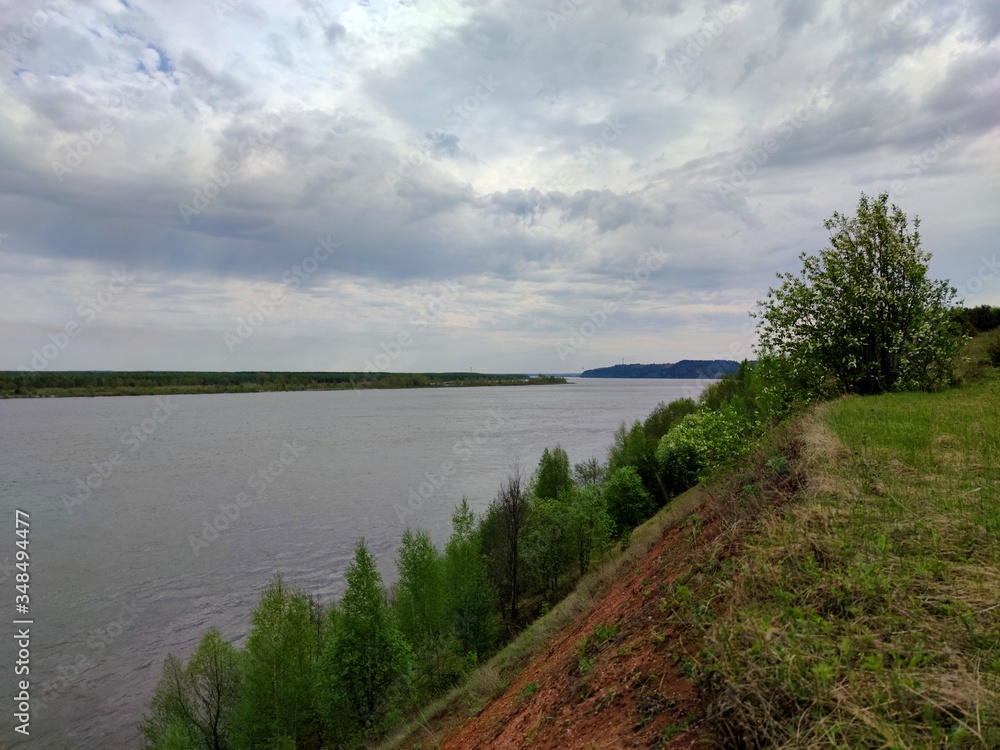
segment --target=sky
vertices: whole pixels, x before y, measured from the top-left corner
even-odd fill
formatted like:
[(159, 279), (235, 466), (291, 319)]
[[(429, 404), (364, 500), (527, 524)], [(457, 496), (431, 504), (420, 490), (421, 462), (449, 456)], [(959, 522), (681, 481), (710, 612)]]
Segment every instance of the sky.
[(800, 268), (799, 255), (828, 245), (823, 221), (835, 211), (853, 213), (861, 193), (886, 192), (920, 227), (932, 277), (950, 279), (968, 305), (1000, 303), (1000, 5), (994, 0), (875, 2), (621, 0), (380, 2), (212, 0), (20, 0), (0, 3), (0, 369), (452, 371), (569, 373), (616, 363), (753, 357), (753, 310), (780, 273)]

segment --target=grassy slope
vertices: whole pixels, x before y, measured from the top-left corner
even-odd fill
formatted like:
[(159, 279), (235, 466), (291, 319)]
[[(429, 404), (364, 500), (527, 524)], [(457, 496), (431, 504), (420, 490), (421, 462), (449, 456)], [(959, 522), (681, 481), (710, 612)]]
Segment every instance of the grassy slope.
[(903, 394), (843, 399), (820, 410), (821, 421), (813, 426), (830, 448), (810, 469), (810, 490), (784, 512), (766, 519), (759, 534), (748, 539), (726, 598), (731, 604), (707, 632), (701, 674), (709, 716), (730, 742), (791, 747), (1000, 747), (1000, 422), (1000, 382), (995, 377), (940, 394)]
[(392, 747), (693, 747), (713, 744), (731, 747), (997, 748), (1000, 738), (1000, 377), (978, 365), (983, 342), (975, 341), (969, 371), (977, 377), (963, 387), (938, 394), (905, 394), (843, 399), (820, 408), (770, 439), (744, 466), (678, 499), (638, 533), (627, 554), (581, 584), (580, 589), (460, 688), (424, 714), (423, 720), (388, 744)]

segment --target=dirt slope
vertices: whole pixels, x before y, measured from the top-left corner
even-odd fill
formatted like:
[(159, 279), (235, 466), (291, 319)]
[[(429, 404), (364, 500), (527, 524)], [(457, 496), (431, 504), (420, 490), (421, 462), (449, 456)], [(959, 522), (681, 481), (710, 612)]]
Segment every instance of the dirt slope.
[[(697, 722), (699, 704), (690, 681), (683, 673), (683, 655), (695, 646), (684, 634), (665, 627), (658, 593), (683, 570), (692, 545), (688, 525), (672, 528), (629, 570), (622, 571), (614, 587), (598, 600), (588, 615), (577, 620), (559, 634), (547, 652), (535, 657), (511, 683), (503, 694), (472, 719), (441, 741), (440, 747), (449, 750), (471, 750), (475, 748), (684, 748), (697, 746), (701, 737)], [(702, 541), (715, 534), (713, 528), (702, 529)], [(692, 727), (684, 729), (690, 718)]]
[(683, 627), (670, 624), (661, 607), (676, 578), (693, 574), (692, 559), (726, 554), (719, 541), (720, 523), (708, 509), (709, 491), (700, 486), (675, 499), (658, 517), (632, 535), (635, 541), (616, 571), (595, 587), (595, 596), (538, 650), (514, 670), (505, 689), (470, 717), (467, 703), (457, 699), (445, 705), (404, 740), (391, 743), (392, 748), (466, 750), (493, 748), (678, 748), (707, 747), (707, 734), (700, 723), (700, 705), (684, 666), (688, 657), (697, 653), (700, 644)]

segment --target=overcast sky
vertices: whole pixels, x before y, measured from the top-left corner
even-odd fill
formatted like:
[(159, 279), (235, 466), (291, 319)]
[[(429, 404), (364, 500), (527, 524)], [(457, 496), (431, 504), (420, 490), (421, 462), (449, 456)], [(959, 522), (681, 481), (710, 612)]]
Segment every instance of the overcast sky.
[(569, 372), (616, 363), (747, 356), (755, 339), (748, 314), (781, 272), (798, 269), (797, 255), (826, 245), (823, 221), (835, 211), (853, 212), (860, 194), (888, 190), (908, 216), (919, 215), (933, 274), (959, 286), (968, 304), (1000, 303), (1000, 5), (994, 0), (879, 2), (617, 0), (457, 2), (187, 0), (20, 0), (0, 5), (0, 369), (336, 370)]

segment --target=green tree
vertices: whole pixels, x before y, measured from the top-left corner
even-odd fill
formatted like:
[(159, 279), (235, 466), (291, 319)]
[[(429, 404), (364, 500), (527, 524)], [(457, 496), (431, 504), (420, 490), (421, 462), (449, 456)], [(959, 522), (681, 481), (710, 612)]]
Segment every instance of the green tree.
[(187, 746), (180, 743), (182, 737), (188, 738), (192, 746), (212, 750), (223, 750), (232, 746), (229, 729), (239, 693), (241, 677), (239, 652), (223, 638), (220, 632), (213, 628), (206, 633), (185, 669), (176, 657), (168, 656), (151, 703), (151, 714), (144, 719), (140, 727), (147, 740), (147, 747)]
[(319, 665), (316, 688), (327, 731), (342, 742), (356, 742), (379, 728), (381, 722), (393, 706), (393, 698), (408, 688), (411, 679), (414, 657), (383, 599), (382, 580), (364, 540), (360, 539), (356, 548), (354, 560), (346, 572), (347, 588), (341, 601), (336, 625), (325, 645)]
[(585, 461), (574, 465), (573, 472), (573, 476), (576, 486), (586, 489), (591, 488), (600, 488), (604, 481), (606, 476), (606, 467), (599, 462), (595, 456)]
[(803, 381), (810, 395), (822, 393), (827, 384), (840, 391), (865, 394), (941, 387), (953, 378), (954, 359), (962, 343), (949, 311), (957, 292), (945, 281), (931, 281), (927, 275), (930, 255), (920, 249), (919, 219), (915, 219), (910, 233), (906, 216), (883, 192), (874, 200), (862, 193), (855, 216), (851, 217), (836, 212), (824, 223), (830, 234), (830, 246), (816, 255), (800, 254), (803, 267), (798, 276), (786, 272), (780, 287), (770, 289), (766, 300), (758, 302), (758, 330), (761, 357), (787, 358), (794, 378)]
[(615, 525), (617, 535), (621, 536), (652, 516), (657, 508), (655, 501), (647, 490), (634, 466), (626, 465), (614, 471), (605, 484), (603, 490), (608, 513)]
[(643, 424), (643, 430), (650, 444), (658, 445), (660, 439), (676, 424), (686, 415), (693, 413), (697, 410), (697, 404), (690, 398), (681, 398), (668, 403), (660, 402), (652, 411)]
[(573, 483), (571, 475), (570, 464), (567, 452), (557, 444), (551, 451), (545, 448), (539, 462), (533, 482), (532, 493), (535, 497), (543, 499), (556, 499), (560, 493), (572, 487)]
[(417, 656), (416, 687), (427, 695), (432, 695), (454, 683), (461, 675), (464, 654), (454, 654), (449, 636), (449, 617), (445, 578), (446, 571), (445, 560), (425, 532), (408, 530), (404, 532), (398, 553), (397, 566), (399, 580), (394, 589), (393, 606), (401, 632)]
[(479, 528), (488, 562), (488, 571), (500, 595), (501, 609), (512, 625), (517, 619), (519, 598), (521, 593), (521, 575), (524, 562), (523, 557), (522, 543), (531, 509), (530, 500), (524, 480), (521, 465), (515, 465), (512, 470), (502, 481), (497, 496), (490, 505)]
[(660, 496), (663, 494), (659, 484), (655, 456), (656, 444), (648, 439), (641, 422), (636, 420), (629, 429), (623, 421), (615, 433), (612, 444), (609, 448), (607, 473), (609, 477), (625, 467), (632, 467), (636, 471), (648, 493)]
[(244, 677), (237, 706), (233, 730), (241, 748), (269, 750), (276, 740), (285, 737), (300, 745), (318, 742), (319, 729), (312, 698), (316, 649), (316, 609), (308, 596), (286, 584), (279, 574), (269, 583), (252, 615), (251, 630), (246, 644)]
[(572, 489), (563, 503), (569, 508), (569, 534), (573, 551), (580, 576), (588, 570), (593, 559), (607, 548), (615, 530), (614, 523), (608, 513), (606, 502), (599, 488), (595, 486)]
[(523, 544), (526, 571), (548, 598), (557, 592), (560, 576), (574, 561), (574, 549), (572, 533), (572, 510), (565, 489), (559, 499), (534, 498)]
[(461, 502), (452, 515), (452, 533), (445, 550), (445, 575), (447, 584), (449, 617), (453, 634), (463, 655), (471, 654), (476, 662), (493, 648), (497, 635), (496, 611), (499, 603), (498, 593), (487, 573), (480, 536), (475, 527), (475, 517), (469, 507), (467, 499), (463, 497)]

